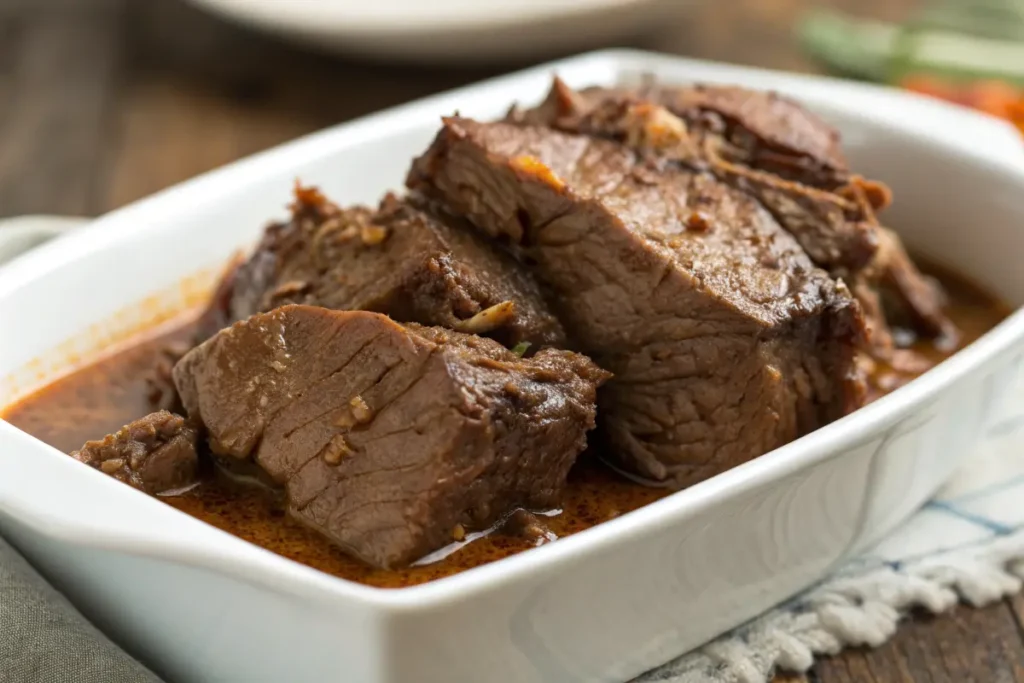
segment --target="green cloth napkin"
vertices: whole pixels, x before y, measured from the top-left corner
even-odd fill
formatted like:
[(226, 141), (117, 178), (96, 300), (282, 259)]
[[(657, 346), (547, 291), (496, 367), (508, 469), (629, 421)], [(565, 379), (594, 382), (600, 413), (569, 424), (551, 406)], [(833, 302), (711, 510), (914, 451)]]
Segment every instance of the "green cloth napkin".
[(160, 679), (106, 637), (80, 614), (69, 601), (48, 584), (17, 551), (0, 537), (0, 683), (161, 683)]

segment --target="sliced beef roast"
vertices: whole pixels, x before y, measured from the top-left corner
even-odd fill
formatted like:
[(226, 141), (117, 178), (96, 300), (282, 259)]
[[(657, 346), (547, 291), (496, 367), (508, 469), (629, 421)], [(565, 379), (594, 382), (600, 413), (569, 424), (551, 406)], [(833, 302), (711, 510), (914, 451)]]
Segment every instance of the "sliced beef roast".
[(550, 290), (563, 323), (582, 348), (615, 375), (600, 397), (600, 415), (618, 458), (643, 475), (685, 486), (769, 451), (860, 406), (864, 388), (854, 357), (865, 329), (859, 306), (843, 284), (815, 266), (796, 241), (758, 201), (713, 176), (644, 156), (616, 142), (513, 123), (482, 123), (451, 117), (428, 152), (415, 163), (407, 181), (412, 189), (428, 194), (510, 247)]
[(178, 491), (189, 486), (197, 481), (199, 462), (196, 450), (197, 431), (180, 416), (161, 410), (134, 421), (100, 440), (86, 442), (80, 449), (71, 453), (72, 457), (147, 493), (162, 494)]
[(538, 107), (528, 110), (512, 109), (509, 120), (546, 125), (600, 116), (602, 111), (615, 113), (616, 102), (649, 103), (665, 108), (698, 129), (715, 133), (728, 141), (737, 161), (815, 187), (838, 187), (845, 184), (851, 172), (842, 150), (838, 131), (795, 102), (772, 92), (750, 90), (736, 86), (709, 85), (665, 86), (652, 81), (636, 87), (607, 88), (594, 86), (577, 92), (556, 77), (545, 101)]
[(509, 120), (620, 140), (644, 152), (666, 158), (696, 170), (710, 170), (717, 178), (753, 196), (797, 239), (816, 264), (849, 282), (867, 312), (875, 351), (887, 357), (893, 345), (887, 322), (907, 326), (931, 338), (956, 338), (956, 330), (943, 311), (945, 298), (937, 284), (921, 274), (907, 255), (897, 236), (879, 225), (875, 213), (891, 201), (887, 188), (852, 174), (840, 150), (838, 132), (794, 102), (773, 93), (757, 92), (731, 86), (645, 87), (630, 89), (590, 88), (577, 93), (557, 79), (545, 101), (536, 109), (512, 112)]
[(436, 328), (397, 324), (381, 314), (288, 305), (232, 325), (189, 353), (174, 368), (175, 382), (190, 416), (205, 426), (212, 451), (222, 458), (252, 460), (286, 491), (290, 513), (361, 559), (378, 567), (402, 566), (456, 539), (466, 530), (486, 528), (519, 507), (543, 509), (557, 505), (569, 468), (585, 446), (585, 434), (594, 424), (596, 387), (608, 376), (584, 356), (548, 348), (525, 360), (492, 340)]
[(359, 207), (341, 210), (314, 189), (298, 189), (291, 222), (270, 226), (252, 257), (229, 275), (203, 328), (206, 337), (230, 323), (287, 303), (315, 305), (340, 310), (365, 310), (384, 313), (399, 321), (442, 326), (457, 330), (493, 336), (509, 346), (528, 341), (535, 346), (565, 344), (561, 325), (548, 309), (530, 275), (517, 268), (512, 260), (453, 218), (441, 214), (415, 198), (401, 199), (389, 194), (377, 210)]

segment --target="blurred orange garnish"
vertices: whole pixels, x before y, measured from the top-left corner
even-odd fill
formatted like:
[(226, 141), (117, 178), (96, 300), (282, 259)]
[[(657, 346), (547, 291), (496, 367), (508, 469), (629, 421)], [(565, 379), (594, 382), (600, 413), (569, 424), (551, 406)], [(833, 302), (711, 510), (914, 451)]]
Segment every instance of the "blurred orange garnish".
[(1007, 117), (1024, 135), (1024, 97), (1021, 97), (1010, 105), (1008, 109)]
[(938, 79), (925, 76), (908, 76), (898, 84), (904, 89), (921, 94), (935, 97), (946, 100), (956, 100), (955, 91), (950, 85)]
[(967, 89), (967, 105), (978, 110), (1000, 118), (1008, 118), (1011, 106), (1020, 99), (1021, 95), (1018, 89), (1005, 82), (996, 80), (980, 81)]
[(899, 84), (903, 89), (970, 107), (982, 112), (1007, 120), (1024, 133), (1024, 89), (1000, 80), (986, 80), (967, 85), (957, 86), (933, 77), (918, 75), (905, 77)]

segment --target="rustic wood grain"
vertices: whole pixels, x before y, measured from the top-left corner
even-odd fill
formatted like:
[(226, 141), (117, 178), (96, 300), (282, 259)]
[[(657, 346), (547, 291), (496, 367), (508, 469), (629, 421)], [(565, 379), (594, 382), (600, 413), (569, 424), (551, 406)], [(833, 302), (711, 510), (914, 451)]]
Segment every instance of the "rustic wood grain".
[(1009, 605), (1010, 609), (1014, 616), (1022, 642), (1024, 642), (1024, 594), (1019, 594), (1007, 601)]
[(960, 606), (948, 614), (937, 617), (918, 615), (904, 623), (895, 637), (883, 646), (874, 650), (851, 650), (838, 657), (822, 660), (815, 669), (816, 679), (830, 683), (916, 683), (923, 680), (932, 683), (1024, 683), (1024, 647), (1021, 643), (1020, 627), (1006, 601), (981, 609)]
[(236, 28), (173, 0), (151, 0), (132, 4), (127, 13), (124, 59), (132, 65), (117, 95), (117, 109), (112, 114), (120, 134), (114, 144), (115, 153), (111, 182), (101, 197), (106, 206), (120, 205), (190, 176), (323, 127), (495, 74), (493, 70), (448, 71), (424, 69), (416, 70), (347, 62), (298, 50), (274, 40)]
[[(98, 214), (233, 160), (315, 130), (386, 107), (493, 75), (495, 69), (420, 69), (361, 63), (307, 52), (224, 23), (177, 0), (0, 0), (0, 216), (34, 212)], [(982, 609), (960, 608), (941, 618), (916, 616), (908, 620), (891, 642), (876, 650), (855, 650), (821, 661), (808, 676), (779, 675), (775, 682), (852, 683), (1024, 683), (1024, 598), (1017, 598)], [(793, 28), (802, 11), (815, 4), (828, 4), (867, 16), (893, 20), (905, 18), (919, 3), (915, 0), (708, 0), (695, 7), (688, 18), (645, 40), (643, 47), (770, 68), (816, 70), (794, 45)]]
[(120, 23), (118, 14), (103, 12), (97, 14), (25, 13), (5, 20), (0, 34), (0, 96), (4, 105), (0, 109), (0, 208), (6, 215), (44, 211), (73, 214), (91, 214), (105, 208), (95, 203), (95, 191), (107, 138), (108, 108), (112, 101), (119, 61)]

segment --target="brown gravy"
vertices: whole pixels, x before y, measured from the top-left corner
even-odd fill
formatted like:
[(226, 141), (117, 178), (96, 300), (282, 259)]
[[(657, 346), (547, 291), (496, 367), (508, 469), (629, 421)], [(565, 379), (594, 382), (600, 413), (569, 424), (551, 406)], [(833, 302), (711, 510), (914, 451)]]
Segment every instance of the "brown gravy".
[[(347, 579), (374, 586), (392, 588), (413, 585), (440, 578), (529, 549), (527, 540), (496, 534), (476, 540), (434, 564), (389, 571), (371, 568), (343, 554), (326, 540), (287, 517), (282, 509), (261, 491), (239, 486), (213, 476), (184, 496), (159, 499), (176, 508), (228, 532), (298, 562)], [(170, 340), (188, 339), (191, 327), (186, 325), (165, 335), (143, 341), (57, 381), (2, 412), (4, 419), (66, 453), (78, 448), (87, 440), (98, 438), (151, 411), (145, 379), (161, 348)], [(570, 535), (640, 507), (671, 493), (667, 490), (641, 486), (616, 474), (586, 453), (571, 473), (561, 513), (544, 521), (558, 537)], [(932, 268), (950, 295), (949, 315), (963, 332), (958, 349), (970, 343), (1008, 316), (1010, 308), (971, 283), (946, 271)], [(927, 343), (914, 346), (936, 364), (953, 353), (939, 350)], [(882, 373), (892, 373), (882, 368), (874, 379), (881, 388)]]

